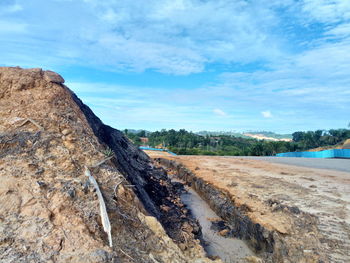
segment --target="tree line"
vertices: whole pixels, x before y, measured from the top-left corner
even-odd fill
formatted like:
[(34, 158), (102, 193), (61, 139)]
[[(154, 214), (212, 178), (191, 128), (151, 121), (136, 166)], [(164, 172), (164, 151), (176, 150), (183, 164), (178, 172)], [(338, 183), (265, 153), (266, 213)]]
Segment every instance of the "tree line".
[[(289, 142), (287, 141), (275, 141), (259, 140), (251, 138), (244, 138), (227, 135), (218, 135), (212, 136), (208, 134), (204, 136), (200, 135), (181, 129), (178, 131), (172, 129), (168, 130), (163, 129), (162, 131), (148, 132), (142, 130), (136, 133), (129, 132), (125, 129), (124, 132), (135, 144), (140, 145), (146, 144), (151, 147), (159, 147), (166, 148), (177, 154), (186, 155), (211, 155), (250, 156), (269, 156), (284, 152), (304, 151), (314, 148), (326, 146), (330, 146), (342, 143), (350, 137), (350, 129), (338, 129), (310, 131), (305, 132), (299, 131), (292, 134), (293, 140)], [(147, 143), (142, 142), (140, 138), (149, 138)]]

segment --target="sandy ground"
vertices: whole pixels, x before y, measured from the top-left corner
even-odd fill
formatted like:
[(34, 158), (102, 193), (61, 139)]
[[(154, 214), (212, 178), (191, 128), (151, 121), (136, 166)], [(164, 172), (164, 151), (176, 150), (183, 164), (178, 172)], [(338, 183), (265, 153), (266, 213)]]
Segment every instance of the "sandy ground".
[(292, 139), (284, 138), (278, 139), (271, 137), (266, 136), (262, 134), (256, 134), (244, 133), (243, 135), (247, 136), (260, 140), (278, 141), (292, 141)]
[(171, 155), (171, 154), (167, 152), (157, 151), (148, 150), (144, 150), (145, 153), (152, 158), (155, 157), (170, 157), (174, 155)]
[(282, 215), (271, 214), (265, 207), (268, 200), (277, 200), (285, 205), (297, 207), (303, 211), (317, 216), (319, 220), (318, 227), (322, 236), (321, 243), (323, 248), (329, 256), (331, 262), (350, 262), (350, 173), (337, 171), (316, 169), (289, 165), (272, 163), (264, 161), (236, 158), (200, 156), (175, 156), (177, 157), (165, 157), (180, 162), (190, 169), (199, 177), (230, 193), (240, 202), (250, 207), (252, 211), (250, 215), (253, 219), (266, 227), (274, 229), (282, 233), (288, 233), (288, 219)]

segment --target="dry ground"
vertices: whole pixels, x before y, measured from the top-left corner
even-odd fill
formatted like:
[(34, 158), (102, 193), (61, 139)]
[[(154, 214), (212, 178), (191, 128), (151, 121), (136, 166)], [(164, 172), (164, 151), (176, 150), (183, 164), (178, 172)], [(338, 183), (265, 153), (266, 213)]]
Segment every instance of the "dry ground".
[(157, 151), (148, 150), (144, 150), (145, 153), (152, 158), (155, 157), (170, 157), (174, 155), (171, 155), (171, 154), (167, 152)]
[[(163, 173), (152, 172), (148, 158), (142, 154), (122, 136), (117, 140), (118, 131), (102, 125), (96, 117), (86, 106), (78, 103), (69, 89), (62, 84), (63, 80), (58, 74), (38, 69), (0, 68), (0, 263), (67, 263), (143, 262), (147, 263), (158, 262), (199, 263), (212, 261), (205, 257), (205, 253), (198, 240), (192, 239), (190, 223), (178, 233), (187, 237), (181, 249), (166, 233), (160, 222), (146, 211), (145, 205), (159, 206), (149, 197), (148, 202), (142, 202), (133, 189), (137, 186), (129, 178), (138, 179), (140, 174), (144, 175), (142, 183), (149, 179), (151, 174), (154, 179), (148, 186), (157, 187), (159, 199), (167, 196), (162, 194), (167, 184), (156, 178)], [(109, 247), (109, 242), (101, 224), (100, 207), (95, 189), (84, 172), (87, 165), (102, 191), (111, 225), (113, 247)], [(109, 145), (114, 149), (114, 158), (95, 168), (90, 167), (106, 158), (110, 150), (101, 140), (102, 136), (93, 130), (93, 126), (108, 129), (110, 138), (114, 138)], [(180, 210), (174, 207), (170, 197), (168, 204), (173, 208), (172, 212)], [(188, 241), (193, 241), (194, 246), (188, 249)], [(129, 169), (129, 173), (122, 169), (122, 164)]]
[[(199, 177), (232, 194), (236, 202), (246, 205), (251, 209), (249, 216), (256, 222), (270, 229), (274, 229), (282, 233), (290, 232), (288, 215), (273, 213), (267, 204), (271, 200), (276, 200), (285, 205), (296, 207), (307, 213), (317, 216), (319, 220), (318, 227), (322, 236), (321, 241), (322, 247), (329, 256), (330, 262), (350, 262), (350, 173), (336, 171), (316, 169), (280, 164), (275, 164), (262, 161), (237, 158), (198, 156), (180, 156), (172, 157), (158, 156), (160, 157), (175, 160), (183, 164)], [(152, 157), (156, 157), (154, 153)]]

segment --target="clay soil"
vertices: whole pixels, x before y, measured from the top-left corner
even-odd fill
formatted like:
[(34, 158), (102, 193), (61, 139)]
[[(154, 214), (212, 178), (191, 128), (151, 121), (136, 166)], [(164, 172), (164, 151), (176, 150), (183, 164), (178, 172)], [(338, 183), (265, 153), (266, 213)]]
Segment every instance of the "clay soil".
[[(293, 240), (299, 240), (301, 250), (307, 243), (310, 236), (318, 248), (313, 250), (316, 254), (320, 254), (319, 260), (313, 262), (350, 262), (350, 174), (343, 172), (308, 168), (278, 164), (274, 164), (266, 162), (241, 158), (198, 156), (180, 156), (170, 157), (160, 156), (164, 158), (175, 161), (182, 164), (198, 177), (226, 193), (229, 193), (237, 206), (247, 206), (248, 215), (252, 221), (272, 231), (276, 231), (285, 236), (294, 236)], [(298, 224), (300, 218), (307, 215), (315, 219), (315, 228), (311, 231), (300, 231), (304, 226)], [(312, 251), (304, 248), (304, 257), (308, 258), (307, 253)]]
[(156, 151), (148, 150), (144, 150), (145, 153), (152, 158), (153, 157), (169, 157), (174, 156), (169, 153), (167, 152)]
[[(167, 177), (163, 172), (152, 168), (149, 158), (132, 144), (118, 131), (102, 124), (89, 108), (85, 105), (64, 85), (62, 77), (53, 72), (36, 69), (4, 68), (0, 67), (0, 263), (56, 263), (77, 262), (96, 263), (142, 262), (149, 263), (156, 262), (201, 263), (214, 261), (207, 258), (198, 240), (194, 238), (196, 224), (180, 212), (182, 205), (168, 181), (160, 179)], [(113, 245), (109, 243), (101, 221), (100, 206), (96, 189), (84, 172), (88, 166), (91, 173), (99, 185), (106, 207), (110, 222)], [(102, 163), (108, 155), (112, 158)]]

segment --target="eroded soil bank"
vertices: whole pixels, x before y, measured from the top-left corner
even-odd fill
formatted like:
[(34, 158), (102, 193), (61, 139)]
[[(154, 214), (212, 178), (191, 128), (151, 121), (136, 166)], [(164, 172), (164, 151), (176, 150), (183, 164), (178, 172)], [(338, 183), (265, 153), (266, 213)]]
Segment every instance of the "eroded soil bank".
[(218, 215), (228, 222), (234, 231), (234, 235), (239, 238), (246, 241), (253, 250), (266, 262), (330, 262), (325, 255), (321, 248), (321, 242), (322, 236), (319, 232), (318, 226), (318, 217), (302, 211), (298, 207), (282, 204), (278, 199), (269, 199), (266, 203), (261, 203), (258, 199), (254, 197), (254, 192), (250, 193), (252, 199), (255, 199), (254, 204), (246, 202), (233, 194), (196, 175), (195, 172), (201, 169), (199, 165), (193, 170), (188, 169), (177, 160), (168, 160), (173, 158), (168, 159), (160, 158), (155, 159), (159, 165), (166, 168), (170, 174), (172, 173), (192, 187), (209, 205)]
[(190, 211), (193, 216), (198, 222), (201, 228), (202, 235), (201, 237), (203, 245), (208, 255), (213, 258), (218, 257), (225, 263), (248, 263), (250, 258), (259, 259), (255, 257), (255, 253), (250, 249), (244, 241), (234, 237), (233, 231), (210, 207), (205, 200), (203, 200), (190, 186), (185, 186), (181, 198), (182, 201)]
[[(63, 84), (63, 78), (54, 72), (38, 69), (0, 68), (0, 263), (7, 263), (67, 263), (106, 263), (133, 262), (152, 263), (157, 262), (200, 263), (213, 261), (207, 258), (204, 250), (199, 243), (200, 229), (196, 221), (185, 211), (179, 195), (163, 170), (154, 167), (149, 157), (132, 144), (121, 132), (103, 124), (86, 105), (81, 102), (72, 91)], [(102, 193), (111, 227), (111, 243), (101, 223), (100, 203), (96, 193), (96, 188), (84, 173), (89, 168)]]

